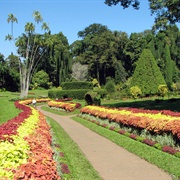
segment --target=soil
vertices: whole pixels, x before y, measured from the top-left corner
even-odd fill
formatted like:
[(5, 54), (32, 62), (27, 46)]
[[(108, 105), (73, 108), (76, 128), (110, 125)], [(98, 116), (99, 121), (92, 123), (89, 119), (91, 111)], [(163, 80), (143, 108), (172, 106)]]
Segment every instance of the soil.
[(146, 161), (122, 148), (115, 144), (111, 141), (103, 137), (92, 131), (80, 124), (72, 120), (70, 116), (62, 116), (48, 112), (42, 110), (40, 106), (36, 108), (41, 111), (44, 115), (52, 118), (59, 123), (62, 128), (64, 129), (74, 142), (76, 142), (79, 147), (89, 161), (97, 172), (99, 173), (103, 180), (172, 180), (171, 176), (167, 173), (163, 171), (156, 166), (151, 164)]

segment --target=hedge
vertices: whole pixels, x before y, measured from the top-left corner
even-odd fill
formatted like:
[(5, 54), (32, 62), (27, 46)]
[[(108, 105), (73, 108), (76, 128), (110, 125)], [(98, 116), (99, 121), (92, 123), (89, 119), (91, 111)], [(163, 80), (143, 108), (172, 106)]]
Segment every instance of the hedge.
[(100, 95), (97, 94), (99, 93), (92, 91), (90, 91), (86, 93), (85, 96), (85, 100), (87, 105), (99, 105), (100, 107), (101, 103)]
[(54, 99), (58, 98), (59, 99), (70, 98), (77, 99), (81, 100), (79, 99), (84, 99), (85, 95), (89, 90), (90, 89), (82, 89), (84, 90), (80, 89), (75, 89), (77, 90), (49, 90), (48, 93), (48, 97)]
[(84, 82), (80, 81), (76, 81), (74, 82), (63, 82), (61, 85), (61, 86), (63, 90), (69, 90), (84, 89), (89, 89), (87, 90), (92, 89), (93, 89), (93, 85), (92, 82)]

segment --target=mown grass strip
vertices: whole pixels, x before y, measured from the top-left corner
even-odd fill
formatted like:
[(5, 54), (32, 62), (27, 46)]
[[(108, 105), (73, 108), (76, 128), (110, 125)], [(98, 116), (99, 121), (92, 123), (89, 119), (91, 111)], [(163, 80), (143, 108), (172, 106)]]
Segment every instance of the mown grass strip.
[(134, 140), (128, 137), (121, 135), (118, 133), (102, 127), (93, 123), (83, 119), (79, 117), (73, 117), (72, 119), (79, 123), (83, 125), (102, 136), (103, 136), (120, 146), (131, 152), (144, 159), (152, 164), (153, 164), (172, 175), (178, 177), (180, 177), (180, 171), (179, 166), (180, 168), (180, 162), (179, 158), (175, 157), (174, 156), (158, 150), (140, 142)]
[(14, 97), (14, 95), (12, 93), (8, 92), (4, 92), (2, 93), (1, 91), (0, 96), (0, 124), (1, 124), (17, 116), (21, 111), (22, 110), (17, 109), (14, 105), (14, 101), (9, 101), (10, 99)]
[(92, 180), (92, 179), (96, 180), (100, 180), (102, 179), (97, 172), (86, 158), (75, 142), (74, 142), (64, 130), (57, 122), (52, 119), (48, 117), (48, 121), (49, 121), (51, 127), (53, 128), (54, 134), (56, 136), (56, 140), (58, 140), (58, 143), (63, 151), (67, 160), (67, 163), (69, 167), (71, 174), (71, 179), (81, 179)]

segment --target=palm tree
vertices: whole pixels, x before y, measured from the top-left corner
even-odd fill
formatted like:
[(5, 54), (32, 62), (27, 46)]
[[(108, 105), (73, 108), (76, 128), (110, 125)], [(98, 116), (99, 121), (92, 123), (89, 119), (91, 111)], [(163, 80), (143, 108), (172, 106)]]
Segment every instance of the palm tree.
[(39, 24), (41, 22), (43, 22), (43, 19), (39, 11), (34, 11), (33, 16), (36, 23)]
[(12, 37), (14, 40), (13, 33), (13, 24), (14, 22), (18, 23), (18, 21), (16, 17), (12, 14), (9, 14), (8, 17), (7, 22), (10, 23), (11, 21), (11, 29)]
[(41, 25), (42, 30), (49, 32), (50, 28), (49, 30), (49, 27), (46, 22), (43, 22), (42, 27)]
[(29, 33), (27, 34), (32, 34), (35, 30), (35, 25), (33, 23), (29, 22), (25, 25), (25, 32)]

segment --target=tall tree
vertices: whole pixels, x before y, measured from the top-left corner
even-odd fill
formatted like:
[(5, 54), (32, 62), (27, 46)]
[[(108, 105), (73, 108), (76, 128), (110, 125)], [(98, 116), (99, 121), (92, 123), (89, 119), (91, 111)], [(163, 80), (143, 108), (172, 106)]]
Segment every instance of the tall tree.
[(11, 14), (9, 14), (8, 17), (7, 22), (10, 23), (11, 23), (11, 33), (12, 37), (14, 37), (13, 32), (13, 26), (14, 22), (18, 23), (18, 21), (15, 15)]
[(6, 77), (6, 89), (8, 89), (10, 91), (19, 91), (20, 89), (20, 83), (19, 68), (19, 57), (15, 55), (14, 56), (12, 52), (11, 55), (8, 56), (6, 60), (8, 68), (8, 73)]
[[(28, 22), (25, 26), (25, 34), (17, 39), (15, 43), (15, 44), (18, 48), (17, 54), (18, 52), (19, 56), (19, 70), (20, 78), (21, 92), (20, 96), (25, 98), (28, 94), (29, 87), (31, 79), (36, 67), (44, 52), (44, 48), (41, 47), (47, 46), (45, 44), (45, 38), (35, 32), (35, 24), (31, 23)], [(36, 24), (42, 23), (43, 19), (39, 11), (34, 11), (33, 14), (34, 20)], [(49, 28), (43, 24), (41, 29), (45, 28), (45, 32), (50, 30), (49, 29)], [(6, 39), (12, 40), (7, 36), (6, 35)], [(14, 22), (14, 20), (12, 20), (8, 22)], [(13, 37), (14, 40), (13, 34), (9, 37)], [(46, 32), (44, 36), (47, 35)]]
[(5, 88), (5, 75), (7, 71), (7, 68), (6, 63), (4, 57), (4, 55), (0, 53), (0, 88)]
[(79, 31), (78, 34), (79, 37), (84, 38), (89, 35), (94, 35), (92, 36), (97, 35), (98, 35), (104, 32), (108, 31), (108, 30), (107, 26), (106, 26), (99, 24), (95, 23), (93, 24), (92, 24), (87, 27), (82, 31)]
[(42, 70), (43, 69), (49, 75), (50, 79), (50, 80), (53, 84), (53, 86), (60, 86), (62, 82), (66, 81), (70, 76), (71, 72), (71, 55), (69, 50), (69, 46), (67, 38), (64, 36), (62, 32), (61, 32), (57, 34), (49, 35), (49, 36), (47, 40), (49, 45), (47, 47), (45, 52), (42, 57), (42, 63), (39, 64), (38, 69), (38, 70)]
[(146, 49), (144, 49), (139, 59), (138, 59), (134, 73), (132, 77), (131, 83), (131, 87), (134, 86), (138, 86), (141, 90), (142, 94), (145, 96), (153, 95), (158, 93), (158, 86), (161, 85), (166, 85), (166, 83), (156, 62), (150, 50)]
[(165, 60), (164, 75), (165, 80), (167, 85), (169, 89), (171, 89), (173, 81), (173, 77), (174, 71), (173, 73), (174, 68), (173, 67), (174, 65), (171, 59), (169, 48), (168, 44), (167, 46), (166, 44), (163, 55)]

